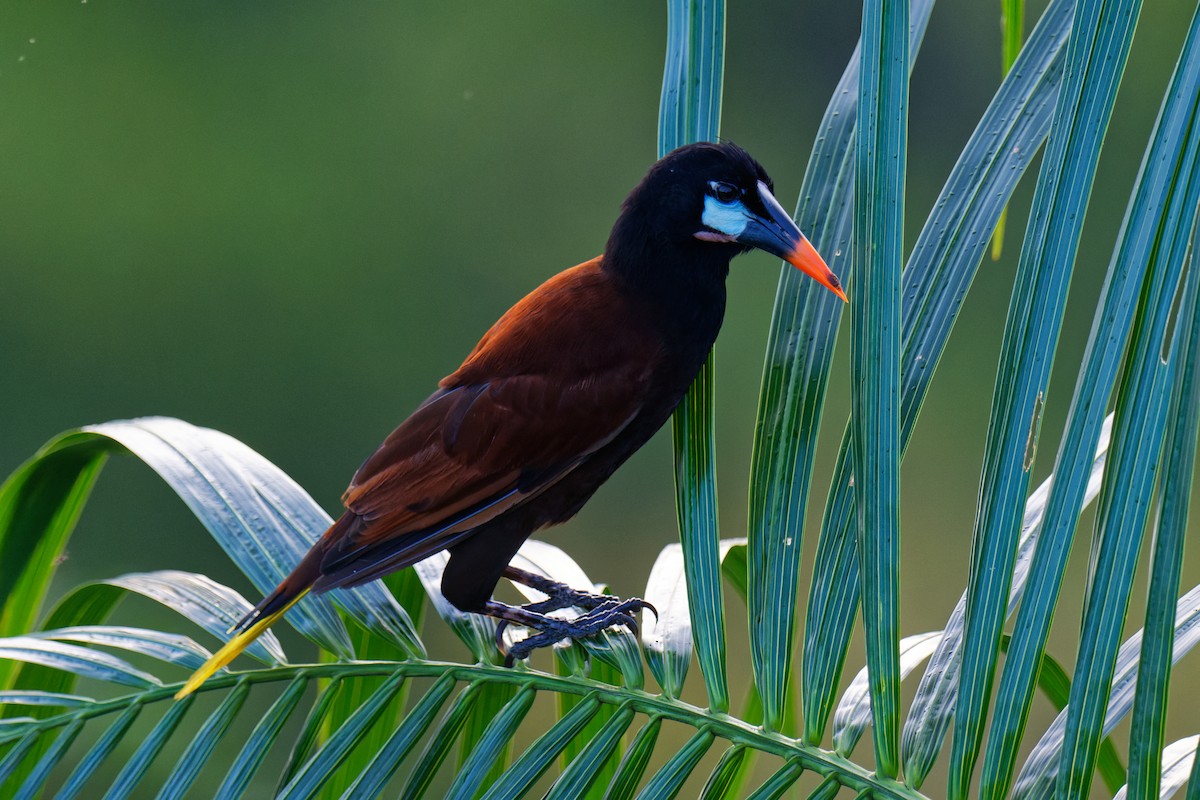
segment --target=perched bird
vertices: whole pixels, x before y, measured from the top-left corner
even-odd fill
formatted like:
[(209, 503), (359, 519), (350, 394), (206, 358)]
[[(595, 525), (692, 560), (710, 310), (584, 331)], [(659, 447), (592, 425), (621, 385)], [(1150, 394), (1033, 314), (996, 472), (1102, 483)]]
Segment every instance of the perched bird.
[[(461, 365), (360, 467), (343, 497), (346, 510), (283, 581), (236, 627), (237, 635), (193, 675), (177, 696), (185, 696), (232, 659), (305, 594), (362, 584), (446, 550), (451, 554), (440, 586), (447, 600), (463, 611), (484, 614), (539, 631), (510, 648), (508, 661), (565, 638), (581, 638), (617, 624), (633, 625), (632, 613), (646, 603), (586, 593), (509, 566), (520, 545), (535, 531), (571, 519), (607, 478), (661, 427), (683, 397), (716, 340), (726, 306), (726, 278), (732, 258), (755, 247), (784, 258), (846, 301), (838, 280), (772, 194), (773, 184), (761, 165), (733, 143), (702, 143), (679, 148), (658, 161), (624, 202), (603, 255), (555, 275), (505, 313), (483, 337)], [(535, 587), (550, 597), (541, 603), (513, 607), (490, 599), (501, 576)], [(572, 621), (548, 616), (550, 611), (575, 606), (586, 612)]]

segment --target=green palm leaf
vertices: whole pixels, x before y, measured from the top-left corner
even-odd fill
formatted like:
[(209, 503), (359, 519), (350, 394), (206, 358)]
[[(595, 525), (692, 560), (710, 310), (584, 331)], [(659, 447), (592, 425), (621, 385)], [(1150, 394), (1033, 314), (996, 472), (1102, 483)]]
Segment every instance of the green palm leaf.
[(1052, 359), (1045, 356), (1056, 349), (1072, 269), (1103, 137), (1126, 58), (1139, 4), (1094, 4), (1081, 7), (1068, 47), (1067, 62), (1077, 67), (1067, 71), (1037, 189), (1009, 310), (994, 395), (975, 531), (966, 612), (966, 635), (952, 749), (950, 798), (966, 798), (982, 736), (987, 702), (993, 681), (1001, 629), (1008, 600), (1019, 525), (1020, 506), (1028, 492), (1029, 475), (1037, 445)]
[[(1161, 759), (1155, 769), (1161, 780), (1161, 788), (1150, 796), (1166, 799), (1174, 796), (1185, 783), (1192, 783), (1189, 779), (1192, 773), (1197, 748), (1200, 743), (1200, 735), (1193, 735), (1167, 745), (1161, 752)], [(1112, 800), (1128, 800), (1133, 790), (1128, 786), (1121, 788)]]
[[(919, 787), (940, 749), (954, 710), (960, 673), (966, 599), (965, 593), (954, 608), (919, 686), (904, 727), (903, 746), (906, 759), (906, 782)], [(1034, 491), (1027, 502), (1018, 547), (1007, 613), (1012, 615), (1024, 590), (1039, 538), (1043, 530), (1046, 508), (1053, 480), (1053, 475)], [(1111, 425), (1111, 415), (1101, 432), (1094, 459), (1090, 466), (1082, 506), (1087, 507), (1098, 495), (1106, 461)]]
[[(767, 727), (778, 730), (787, 712), (797, 612), (796, 602), (803, 529), (819, 428), (843, 304), (786, 263), (781, 269), (770, 329), (756, 424), (750, 482), (747, 600), (750, 614), (752, 663)], [(797, 222), (848, 288), (853, 284), (853, 264), (849, 254), (854, 168), (853, 151), (861, 45), (852, 55), (824, 113), (803, 180), (796, 215)], [(822, 735), (811, 726), (823, 725), (831, 706), (842, 653), (834, 643), (825, 654), (827, 637), (817, 636), (806, 641), (806, 652), (817, 656), (805, 662), (805, 701), (809, 740), (817, 743)], [(814, 588), (810, 601), (809, 625), (843, 626), (842, 609), (825, 614), (818, 604), (842, 591), (840, 576), (830, 576), (829, 593)], [(919, 0), (912, 5), (910, 51), (917, 54), (933, 7), (932, 0)], [(857, 604), (857, 566), (846, 586)], [(827, 669), (825, 655), (838, 659), (834, 670)], [(814, 582), (827, 579), (822, 570)]]
[[(725, 712), (729, 705), (726, 665), (724, 607), (720, 589), (720, 566), (716, 547), (718, 540), (716, 482), (713, 425), (713, 359), (711, 354), (672, 418), (672, 429), (675, 445), (677, 508), (698, 660), (713, 709)], [(725, 0), (669, 0), (667, 53), (659, 115), (658, 148), (660, 156), (680, 146), (697, 141), (715, 141), (718, 136), (724, 64)]]
[[(983, 770), (984, 796), (1005, 794), (1025, 724), (1031, 675), (1063, 712), (1033, 749), (1016, 782), (1016, 797), (1083, 796), (1097, 768), (1114, 790), (1125, 778), (1106, 735), (1132, 712), (1129, 796), (1169, 796), (1191, 775), (1190, 797), (1199, 795), (1194, 738), (1162, 746), (1170, 665), (1200, 640), (1200, 588), (1176, 599), (1197, 431), (1198, 273), (1179, 279), (1199, 197), (1195, 28), (1167, 95), (1118, 246), (1051, 481), (1027, 497), (1037, 420), (1099, 142), (1126, 52), (1134, 0), (1087, 6), (1068, 49), (1074, 14), (1070, 0), (1052, 0), (951, 172), (900, 276), (900, 235), (904, 104), (910, 53), (918, 51), (932, 2), (914, 1), (908, 30), (904, 7), (881, 0), (867, 5), (868, 28), (821, 125), (796, 216), (839, 272), (858, 261), (853, 307), (854, 414), (843, 438), (819, 542), (803, 646), (803, 737), (793, 739), (792, 680), (802, 528), (841, 305), (785, 266), (778, 288), (755, 433), (747, 540), (718, 540), (712, 438), (712, 365), (708, 363), (674, 422), (681, 540), (662, 551), (645, 592), (662, 614), (644, 616), (641, 637), (620, 628), (579, 643), (563, 643), (512, 670), (499, 666), (495, 622), (456, 610), (439, 593), (445, 555), (368, 588), (307, 600), (288, 618), (321, 649), (317, 659), (286, 658), (276, 638), (266, 635), (233, 670), (221, 670), (185, 703), (171, 701), (179, 680), (208, 653), (183, 632), (151, 630), (113, 616), (131, 591), (169, 606), (216, 639), (251, 606), (249, 600), (203, 576), (176, 571), (129, 574), (74, 589), (36, 626), (52, 572), (107, 455), (132, 453), (163, 477), (260, 591), (271, 588), (331, 520), (304, 491), (267, 460), (225, 435), (161, 417), (106, 424), (58, 436), (0, 489), (0, 796), (123, 797), (196, 795), (206, 774), (217, 775), (215, 797), (387, 797), (711, 798), (805, 796), (915, 800), (957, 710), (951, 794), (967, 793), (998, 652), (1007, 652), (1002, 688)], [(897, 471), (936, 367), (1000, 214), (1048, 131), (1057, 104), (1057, 118), (1025, 244), (996, 391), (971, 583), (944, 630), (901, 640), (898, 622)], [(662, 149), (717, 134), (724, 60), (724, 2), (671, 0), (659, 137)], [(1011, 642), (999, 633), (1014, 608), (1051, 619), (1078, 515), (1101, 484), (1105, 486), (1079, 662), (1073, 680), (1045, 653), (1040, 626), (1018, 623)], [(1160, 502), (1146, 629), (1116, 649), (1148, 507)], [(560, 549), (531, 540), (516, 558), (519, 566), (583, 588), (604, 589)], [(838, 692), (861, 595), (868, 661), (840, 697), (831, 752), (820, 747)], [(461, 661), (431, 660), (415, 630), (427, 605), (467, 646)], [(726, 632), (722, 576), (748, 604), (749, 647)], [(745, 651), (754, 676), (743, 710), (730, 714), (727, 663)], [(930, 659), (900, 737), (899, 681)], [(1103, 421), (1129, 342), (1110, 454)], [(708, 703), (690, 704), (685, 679), (693, 655), (700, 666)], [(875, 767), (855, 762), (854, 749), (869, 724), (875, 735)], [(557, 708), (557, 718), (529, 735), (539, 708)], [(857, 185), (854, 250), (849, 246), (851, 185)], [(647, 691), (640, 645), (661, 693)], [(767, 779), (745, 793), (754, 767)]]
[[(1174, 421), (1167, 430), (1158, 500), (1158, 522), (1154, 545), (1146, 620), (1130, 741), (1129, 797), (1153, 797), (1162, 775), (1165, 752), (1163, 748), (1168, 689), (1170, 683), (1174, 614), (1174, 597), (1178, 594), (1188, 511), (1196, 451), (1197, 423), (1200, 418), (1200, 385), (1197, 381), (1196, 363), (1200, 353), (1200, 316), (1194, 303), (1181, 308), (1177, 339), (1173, 346), (1179, 361), (1168, 419)], [(1194, 270), (1188, 270), (1187, 281), (1198, 280)]]
[[(1015, 783), (1012, 796), (1017, 800), (1028, 800), (1053, 796), (1061, 771), (1060, 762), (1067, 751), (1062, 747), (1068, 730), (1069, 707), (1059, 714), (1029, 754)], [(1142, 635), (1141, 630), (1122, 645), (1115, 661), (1111, 690), (1107, 698), (1106, 711), (1101, 730), (1105, 736), (1130, 712), (1134, 702)], [(1179, 599), (1176, 604), (1172, 659), (1178, 662), (1200, 639), (1200, 585)]]
[(868, 0), (864, 3), (863, 68), (860, 77), (854, 201), (855, 223), (852, 251), (859, 283), (852, 309), (851, 371), (851, 440), (855, 478), (858, 553), (877, 770), (887, 777), (896, 777), (899, 771), (900, 635), (899, 631), (900, 523), (900, 305), (899, 300), (907, 147), (909, 55), (908, 46), (908, 8), (905, 0)]
[(1155, 230), (1159, 230), (1175, 172), (1174, 162), (1183, 155), (1177, 146), (1190, 113), (1182, 99), (1188, 96), (1174, 91), (1173, 113), (1162, 115), (1127, 213), (1127, 220), (1107, 278), (1102, 306), (1098, 308), (1055, 471), (1060, 477), (1051, 493), (1047, 511), (1047, 544), (1036, 553), (1026, 599), (1018, 612), (1013, 643), (1002, 676), (991, 738), (985, 760), (984, 777), (985, 796), (1002, 796), (1008, 783), (1029, 705), (1040, 652), (1044, 649), (1087, 480), (1084, 463), (1095, 442), (1111, 389), (1116, 381), (1128, 332), (1133, 323), (1138, 294), (1151, 256)]
[[(902, 425), (901, 446), (907, 447), (918, 413), (966, 293), (988, 244), (985, 232), (993, 229), (996, 219), (1049, 129), (1050, 110), (1061, 76), (1060, 54), (1073, 14), (1070, 0), (1056, 0), (1047, 8), (1021, 56), (1021, 62), (1004, 81), (972, 135), (942, 191), (912, 251), (903, 276), (904, 321)], [(804, 660), (805, 736), (812, 743), (820, 742), (835, 697), (837, 683), (849, 646), (858, 600), (859, 571), (855, 548), (849, 432), (843, 436), (825, 510), (806, 618)], [(914, 778), (906, 772), (906, 779), (919, 786), (924, 773)]]

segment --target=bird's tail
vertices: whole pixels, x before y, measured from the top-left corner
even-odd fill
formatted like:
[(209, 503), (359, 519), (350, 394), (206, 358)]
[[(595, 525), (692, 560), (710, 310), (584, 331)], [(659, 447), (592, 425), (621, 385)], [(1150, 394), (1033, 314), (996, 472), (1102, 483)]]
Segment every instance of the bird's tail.
[(190, 677), (181, 689), (175, 695), (176, 700), (182, 699), (193, 692), (217, 671), (228, 664), (286, 612), (309, 592), (309, 587), (306, 587), (277, 610), (264, 616), (259, 616), (254, 623), (236, 635), (219, 650), (194, 673)]
[(329, 546), (353, 526), (357, 519), (352, 513), (346, 513), (334, 523), (314, 545), (290, 574), (250, 612), (231, 629), (236, 635), (199, 668), (176, 694), (174, 699), (181, 699), (192, 693), (218, 670), (227, 665), (288, 610), (313, 589), (313, 584), (321, 576), (321, 563)]

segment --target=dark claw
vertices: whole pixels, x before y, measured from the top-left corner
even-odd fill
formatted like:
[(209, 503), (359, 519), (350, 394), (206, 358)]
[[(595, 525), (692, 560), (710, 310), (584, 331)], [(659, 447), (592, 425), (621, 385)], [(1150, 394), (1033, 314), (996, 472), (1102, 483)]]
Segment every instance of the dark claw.
[(572, 620), (566, 620), (544, 616), (544, 612), (549, 606), (561, 603), (582, 607), (578, 597), (562, 597), (514, 608), (495, 603), (489, 613), (499, 618), (496, 634), (497, 647), (504, 653), (503, 634), (512, 621), (538, 632), (514, 644), (505, 654), (504, 665), (510, 667), (518, 660), (526, 658), (537, 648), (549, 646), (565, 639), (576, 640), (595, 635), (615, 626), (624, 626), (636, 636), (641, 632), (635, 613), (647, 608), (657, 617), (657, 611), (652, 605), (639, 598), (624, 600), (606, 595), (587, 595), (586, 606), (592, 606), (592, 610)]
[[(503, 653), (505, 649), (503, 634), (510, 623), (506, 620), (499, 620), (495, 632), (495, 642), (498, 650)], [(510, 666), (507, 663), (506, 666)]]
[(655, 618), (655, 621), (658, 622), (660, 618), (657, 610), (653, 604), (637, 598), (633, 598), (640, 604), (639, 610), (647, 610), (651, 612)]

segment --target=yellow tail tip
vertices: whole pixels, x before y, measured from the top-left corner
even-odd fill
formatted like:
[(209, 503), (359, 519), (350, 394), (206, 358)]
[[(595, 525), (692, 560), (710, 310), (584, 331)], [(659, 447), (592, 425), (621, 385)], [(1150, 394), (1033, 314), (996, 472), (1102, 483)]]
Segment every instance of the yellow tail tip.
[(178, 692), (174, 696), (174, 700), (181, 700), (194, 692), (216, 672), (230, 663), (269, 627), (306, 594), (309, 589), (305, 589), (278, 611), (259, 619), (251, 626), (231, 639), (190, 676)]

